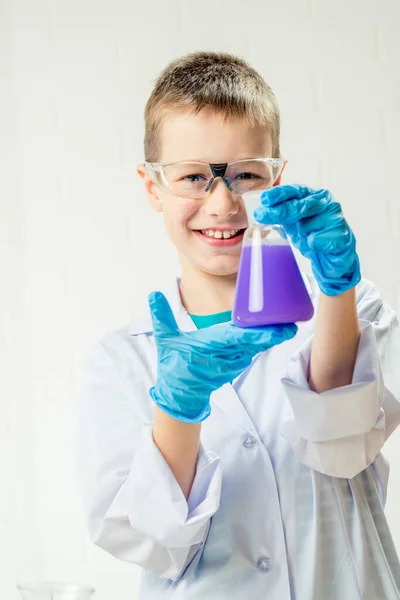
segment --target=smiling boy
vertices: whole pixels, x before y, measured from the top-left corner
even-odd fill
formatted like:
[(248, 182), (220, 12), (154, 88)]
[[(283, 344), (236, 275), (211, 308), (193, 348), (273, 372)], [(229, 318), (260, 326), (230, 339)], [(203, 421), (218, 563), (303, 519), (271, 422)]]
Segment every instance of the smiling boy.
[[(145, 162), (137, 167), (151, 206), (162, 214), (167, 232), (179, 254), (182, 272), (169, 289), (149, 295), (149, 311), (117, 331), (109, 332), (94, 346), (86, 365), (82, 400), (80, 462), (82, 486), (91, 540), (113, 556), (143, 567), (140, 599), (207, 599), (340, 600), (399, 599), (400, 567), (384, 513), (389, 466), (381, 454), (381, 447), (400, 422), (398, 359), (399, 329), (396, 315), (381, 299), (375, 285), (361, 278), (354, 234), (330, 191), (280, 184), (284, 165), (279, 146), (279, 111), (273, 92), (258, 73), (240, 58), (221, 53), (197, 52), (173, 61), (161, 73), (146, 106)], [(255, 217), (262, 223), (281, 223), (296, 247), (311, 261), (313, 276), (304, 276), (315, 310), (315, 317), (308, 322), (255, 329), (239, 329), (230, 322), (243, 233), (248, 224), (242, 194), (268, 173), (270, 178)]]

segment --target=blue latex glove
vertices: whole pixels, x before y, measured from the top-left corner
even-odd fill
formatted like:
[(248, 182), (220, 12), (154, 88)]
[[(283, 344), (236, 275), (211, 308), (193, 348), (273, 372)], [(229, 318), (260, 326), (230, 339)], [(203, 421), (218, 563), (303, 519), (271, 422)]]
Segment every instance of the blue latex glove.
[(256, 355), (293, 337), (297, 331), (296, 325), (292, 324), (249, 329), (239, 328), (231, 323), (226, 323), (190, 332), (183, 332), (179, 330), (171, 309), (164, 295), (159, 292), (152, 292), (149, 297), (149, 304), (152, 318), (154, 335), (158, 353), (157, 382), (150, 390), (151, 397), (160, 408), (174, 418), (187, 423), (197, 423), (206, 419), (211, 412), (210, 403), (210, 394), (238, 376), (249, 366)]
[(329, 296), (334, 296), (342, 293), (356, 286), (361, 279), (359, 258), (356, 252), (356, 241), (353, 233), (343, 215), (340, 204), (336, 202), (329, 191), (322, 189), (313, 189), (297, 185), (285, 185), (272, 188), (262, 193), (261, 198), (262, 206), (255, 210), (254, 215), (257, 221), (263, 224), (278, 224), (282, 225), (296, 248), (306, 257), (310, 259), (313, 273), (322, 292)]

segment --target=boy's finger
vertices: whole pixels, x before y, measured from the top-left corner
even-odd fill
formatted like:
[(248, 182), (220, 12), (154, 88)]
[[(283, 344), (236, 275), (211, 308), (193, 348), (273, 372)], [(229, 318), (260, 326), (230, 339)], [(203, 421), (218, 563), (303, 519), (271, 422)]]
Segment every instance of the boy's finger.
[(264, 224), (289, 224), (294, 223), (302, 219), (313, 217), (329, 210), (335, 212), (340, 209), (340, 205), (332, 200), (331, 194), (325, 190), (320, 190), (309, 196), (300, 199), (292, 198), (270, 206), (264, 204), (255, 210), (254, 215), (256, 220)]
[(237, 344), (244, 343), (242, 344), (251, 345), (268, 348), (278, 344), (293, 337), (296, 333), (298, 328), (295, 324), (284, 324), (282, 325), (275, 325), (260, 327), (240, 328), (232, 325), (232, 329), (235, 333)]
[(289, 324), (274, 326), (272, 327), (270, 333), (270, 337), (268, 341), (268, 345), (266, 349), (273, 346), (278, 345), (294, 337), (298, 331), (298, 327), (293, 323)]
[(153, 325), (154, 334), (157, 335), (169, 333), (175, 333), (179, 331), (179, 329), (170, 306), (164, 295), (161, 292), (157, 291), (151, 293), (148, 299)]
[(285, 185), (275, 186), (263, 192), (260, 197), (261, 203), (263, 205), (270, 206), (291, 200), (304, 198), (312, 195), (322, 190), (319, 190), (305, 186), (297, 185)]

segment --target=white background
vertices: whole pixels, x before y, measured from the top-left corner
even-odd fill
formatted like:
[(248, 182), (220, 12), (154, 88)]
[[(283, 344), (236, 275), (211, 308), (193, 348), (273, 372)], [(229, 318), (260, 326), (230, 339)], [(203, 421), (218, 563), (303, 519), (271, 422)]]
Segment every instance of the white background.
[[(161, 218), (148, 208), (134, 164), (142, 160), (143, 110), (155, 77), (168, 61), (191, 50), (221, 50), (240, 54), (259, 70), (277, 94), (282, 114), (282, 152), (289, 161), (284, 181), (329, 188), (339, 200), (356, 235), (364, 276), (376, 282), (389, 303), (400, 311), (399, 227), (400, 223), (398, 140), (400, 136), (400, 4), (398, 0), (246, 0), (152, 0), (1, 0), (0, 5), (0, 204), (1, 260), (0, 527), (0, 597), (5, 600), (17, 598), (15, 583), (24, 580), (58, 579), (92, 584), (97, 588), (96, 599), (136, 599), (139, 569), (115, 559), (88, 543), (76, 478), (77, 407), (82, 365), (91, 345), (106, 331), (120, 327), (145, 306), (147, 293), (178, 273), (178, 260), (164, 233)], [(387, 512), (396, 543), (400, 549), (400, 470), (399, 430), (388, 441), (385, 453), (392, 465)]]

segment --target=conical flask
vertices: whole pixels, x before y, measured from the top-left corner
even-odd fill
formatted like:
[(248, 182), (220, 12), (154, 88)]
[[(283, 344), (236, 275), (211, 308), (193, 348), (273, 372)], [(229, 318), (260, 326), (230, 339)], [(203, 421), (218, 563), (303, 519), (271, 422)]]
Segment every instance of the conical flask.
[(37, 582), (33, 583), (19, 584), (17, 586), (24, 600), (88, 600), (96, 590), (92, 587), (84, 585), (64, 583), (54, 582)]
[(311, 319), (314, 313), (314, 309), (298, 266), (291, 246), (283, 228), (279, 225), (263, 225), (256, 222), (253, 215), (254, 209), (261, 205), (260, 197), (263, 190), (243, 194), (249, 225), (244, 235), (236, 288), (232, 320), (238, 327), (247, 327), (299, 322)]

